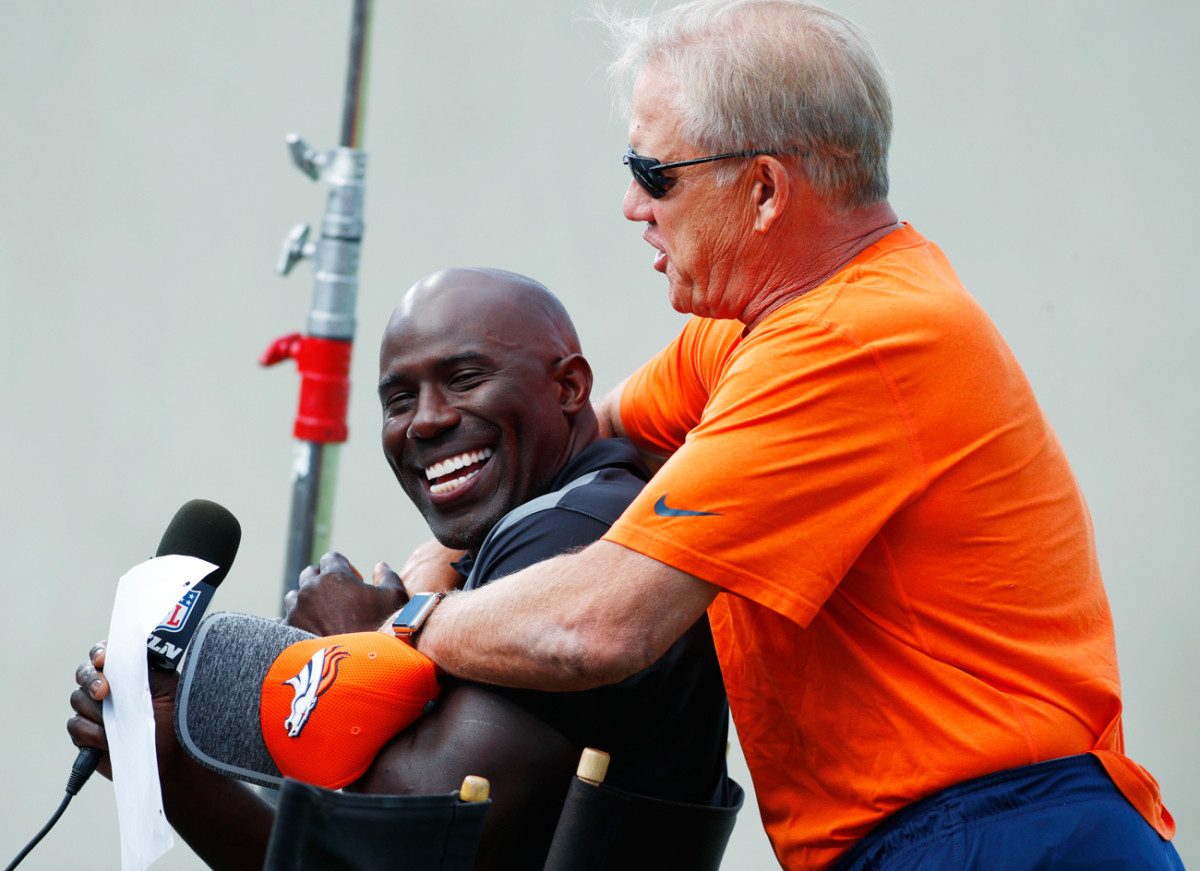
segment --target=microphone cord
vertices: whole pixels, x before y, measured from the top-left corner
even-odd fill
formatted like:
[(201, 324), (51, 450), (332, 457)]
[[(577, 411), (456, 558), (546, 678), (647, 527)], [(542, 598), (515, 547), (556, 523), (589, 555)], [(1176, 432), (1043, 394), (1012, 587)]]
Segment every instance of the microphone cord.
[(65, 795), (58, 808), (47, 823), (6, 868), (5, 871), (13, 871), (21, 862), (45, 836), (61, 817), (72, 799), (95, 770), (101, 758), (101, 752), (94, 747), (81, 748), (68, 779)]

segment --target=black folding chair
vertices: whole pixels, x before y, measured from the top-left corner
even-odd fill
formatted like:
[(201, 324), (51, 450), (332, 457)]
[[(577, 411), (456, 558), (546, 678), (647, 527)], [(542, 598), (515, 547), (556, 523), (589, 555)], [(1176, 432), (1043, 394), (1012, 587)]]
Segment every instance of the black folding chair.
[(630, 793), (603, 784), (609, 758), (608, 754), (588, 748), (582, 755), (577, 773), (573, 778), (543, 871), (662, 871), (676, 868), (691, 871), (717, 871), (745, 797), (742, 788), (730, 779), (728, 799), (723, 806), (697, 805), (666, 801)]
[(287, 778), (280, 790), (263, 871), (415, 871), (472, 871), (485, 815), (490, 805), (487, 779), (467, 777), (459, 792), (437, 795), (374, 795), (336, 792)]

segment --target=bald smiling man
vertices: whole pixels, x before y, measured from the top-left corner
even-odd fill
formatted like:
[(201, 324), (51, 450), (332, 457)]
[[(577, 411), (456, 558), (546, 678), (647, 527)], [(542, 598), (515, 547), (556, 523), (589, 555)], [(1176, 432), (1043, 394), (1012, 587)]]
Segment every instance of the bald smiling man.
[[(299, 591), (288, 597), (288, 623), (323, 636), (374, 629), (412, 595), (456, 588), (474, 589), (544, 559), (596, 542), (640, 491), (649, 474), (630, 442), (602, 438), (590, 398), (593, 378), (570, 319), (558, 299), (533, 279), (493, 269), (450, 269), (425, 277), (410, 289), (392, 314), (381, 344), (379, 389), (384, 454), (401, 487), (422, 514), (439, 544), (427, 561), (410, 561), (405, 583), (385, 564), (378, 565), (371, 585), (339, 554), (328, 554), (302, 574)], [(616, 684), (566, 694), (510, 689), (445, 678), (437, 706), (386, 744), (367, 773), (346, 791), (392, 794), (453, 792), (467, 773), (489, 778), (493, 797), (478, 855), (477, 868), (541, 868), (574, 765), (584, 745), (612, 753), (608, 784), (660, 798), (702, 804), (726, 802), (731, 789), (725, 773), (728, 709), (706, 617), (701, 617), (656, 664)], [(164, 804), (173, 826), (211, 868), (261, 868), (274, 809), (243, 785), (201, 767), (179, 748), (173, 733), (175, 678), (154, 674), (153, 679)], [(78, 671), (69, 731), (78, 746), (106, 747), (98, 700), (106, 694), (102, 649)], [(443, 558), (447, 548), (462, 556), (452, 566)]]

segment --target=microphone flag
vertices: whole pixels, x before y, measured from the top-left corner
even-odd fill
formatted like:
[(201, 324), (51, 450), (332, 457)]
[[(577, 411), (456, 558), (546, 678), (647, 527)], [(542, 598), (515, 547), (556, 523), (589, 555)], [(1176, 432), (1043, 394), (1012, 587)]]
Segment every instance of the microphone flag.
[(107, 640), (105, 674), (112, 690), (103, 702), (103, 714), (113, 772), (113, 781), (120, 832), (123, 871), (142, 871), (173, 846), (174, 839), (163, 810), (154, 738), (155, 723), (148, 681), (147, 637), (169, 609), (216, 567), (199, 557), (172, 554), (153, 558), (129, 570), (119, 580)]

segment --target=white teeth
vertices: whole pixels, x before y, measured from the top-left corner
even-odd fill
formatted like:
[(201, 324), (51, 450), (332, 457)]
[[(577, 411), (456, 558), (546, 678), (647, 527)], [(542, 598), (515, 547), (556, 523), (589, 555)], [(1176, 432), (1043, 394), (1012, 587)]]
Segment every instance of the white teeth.
[(451, 481), (435, 484), (430, 486), (430, 494), (440, 494), (452, 491), (458, 488), (475, 475), (479, 474), (479, 469), (464, 476), (460, 477)]
[[(432, 480), (450, 473), (471, 464), (483, 461), (491, 457), (494, 453), (491, 448), (485, 448), (480, 450), (469, 452), (441, 461), (425, 469), (427, 480)], [(447, 487), (458, 482), (446, 482), (441, 485), (435, 485), (430, 492), (442, 492), (436, 487)], [(466, 477), (458, 480), (461, 481), (466, 480)]]

